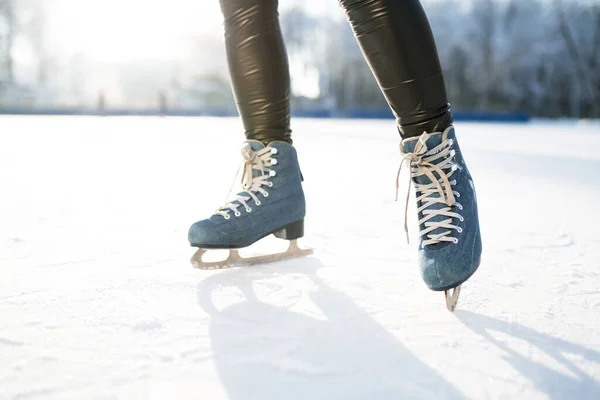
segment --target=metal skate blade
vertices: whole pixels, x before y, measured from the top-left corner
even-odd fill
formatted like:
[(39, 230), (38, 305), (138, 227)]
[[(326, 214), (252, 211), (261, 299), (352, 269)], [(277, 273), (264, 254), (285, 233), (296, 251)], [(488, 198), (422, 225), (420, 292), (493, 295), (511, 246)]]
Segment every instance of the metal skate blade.
[(203, 255), (209, 250), (200, 248), (197, 251), (190, 260), (194, 268), (207, 270), (216, 269), (221, 269), (269, 263), (303, 257), (313, 254), (313, 249), (300, 249), (296, 240), (292, 240), (286, 252), (250, 257), (242, 257), (237, 249), (231, 249), (229, 255), (225, 260), (210, 262), (203, 261)]
[(460, 293), (461, 287), (460, 285), (458, 286), (452, 290), (452, 294), (450, 296), (450, 292), (449, 290), (445, 291), (445, 294), (446, 304), (449, 311), (454, 312), (455, 309), (457, 305)]

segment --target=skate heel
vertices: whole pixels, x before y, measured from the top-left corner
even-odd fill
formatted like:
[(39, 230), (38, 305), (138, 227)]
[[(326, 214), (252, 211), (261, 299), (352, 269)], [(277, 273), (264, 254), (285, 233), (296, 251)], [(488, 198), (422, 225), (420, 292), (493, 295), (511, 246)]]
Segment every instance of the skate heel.
[(273, 232), (273, 235), (278, 238), (288, 240), (295, 240), (300, 238), (304, 236), (304, 219), (294, 222), (283, 227)]

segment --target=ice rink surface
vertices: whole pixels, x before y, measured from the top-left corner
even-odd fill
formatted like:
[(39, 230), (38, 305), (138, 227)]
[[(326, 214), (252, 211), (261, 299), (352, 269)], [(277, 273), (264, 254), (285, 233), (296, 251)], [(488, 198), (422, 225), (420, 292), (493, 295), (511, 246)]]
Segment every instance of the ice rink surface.
[[(464, 286), (456, 313), (447, 312), (442, 294), (429, 291), (421, 281), (416, 262), (417, 229), (414, 204), (410, 209), (411, 244), (407, 246), (403, 229), (403, 200), (394, 203), (395, 177), (400, 159), (398, 136), (392, 121), (293, 120), (294, 137), (304, 175), (308, 212), (303, 245), (315, 248), (315, 256), (264, 266), (209, 272), (191, 269), (187, 230), (190, 224), (207, 216), (223, 203), (240, 162), (241, 125), (237, 119), (191, 118), (0, 117), (0, 399), (581, 399), (600, 399), (600, 125), (591, 123), (534, 123), (529, 125), (457, 124), (457, 133), (478, 192), (484, 250), (481, 268)], [(246, 251), (246, 255), (283, 250), (285, 243), (271, 237)]]

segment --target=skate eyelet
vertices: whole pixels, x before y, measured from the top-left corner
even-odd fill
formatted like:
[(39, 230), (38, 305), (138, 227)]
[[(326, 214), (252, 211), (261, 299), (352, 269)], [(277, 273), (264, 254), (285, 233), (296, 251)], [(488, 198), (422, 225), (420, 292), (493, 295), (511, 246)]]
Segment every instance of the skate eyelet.
[(272, 182), (268, 182), (268, 186), (271, 187), (273, 187), (273, 183)]
[(453, 241), (454, 244), (456, 244), (460, 241), (456, 238), (454, 238)]
[(241, 213), (236, 211), (234, 215), (237, 217), (240, 217), (241, 215)]
[(455, 195), (455, 197), (460, 198), (461, 196), (459, 192), (456, 192)]
[(278, 152), (277, 148), (271, 148), (271, 154), (277, 154)]
[(260, 206), (262, 203), (259, 201), (257, 201), (256, 200), (255, 205)]
[(278, 163), (276, 159), (271, 159), (271, 165), (277, 165), (277, 163)]
[(228, 214), (223, 216), (225, 220), (229, 220), (231, 218)]
[(461, 216), (459, 219), (461, 222), (464, 222), (464, 217)]
[(250, 213), (252, 210), (249, 206), (247, 209), (246, 207), (246, 212)]
[(459, 232), (457, 233), (462, 233), (463, 231), (463, 229), (459, 227), (458, 227), (457, 231)]
[(264, 192), (266, 193), (263, 193), (263, 196), (266, 197), (264, 198), (269, 197), (269, 193), (268, 192)]
[(272, 177), (276, 176), (276, 171), (272, 170), (269, 172), (270, 177), (271, 176)]

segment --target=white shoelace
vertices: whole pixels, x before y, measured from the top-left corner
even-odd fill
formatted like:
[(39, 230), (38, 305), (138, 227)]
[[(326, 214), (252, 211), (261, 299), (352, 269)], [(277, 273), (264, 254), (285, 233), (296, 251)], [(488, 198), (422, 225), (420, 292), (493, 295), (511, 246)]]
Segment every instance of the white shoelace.
[[(255, 193), (261, 193), (264, 197), (268, 197), (270, 193), (261, 186), (273, 187), (273, 183), (268, 180), (277, 173), (267, 166), (276, 165), (278, 161), (271, 156), (277, 154), (277, 149), (268, 147), (255, 152), (248, 143), (242, 149), (242, 155), (244, 159), (242, 177), (241, 183), (244, 190), (236, 195), (233, 200), (227, 203), (216, 211), (214, 215), (222, 215), (226, 220), (230, 219), (229, 211), (232, 211), (237, 218), (241, 215), (237, 208), (243, 206), (248, 214), (253, 209), (248, 205), (248, 201), (253, 200), (256, 206), (260, 206), (261, 202)], [(257, 169), (262, 174), (255, 177), (253, 172)], [(227, 197), (229, 197), (233, 188), (233, 184)]]
[[(427, 235), (427, 239), (423, 239), (422, 246), (431, 245), (443, 242), (449, 242), (458, 243), (458, 239), (451, 236), (453, 230), (462, 232), (461, 228), (452, 224), (453, 218), (464, 220), (460, 214), (451, 211), (454, 205), (460, 210), (464, 208), (456, 200), (461, 194), (452, 190), (452, 186), (456, 185), (456, 180), (449, 180), (455, 171), (461, 167), (453, 161), (456, 151), (451, 149), (454, 142), (453, 139), (447, 139), (433, 149), (428, 150), (426, 143), (430, 135), (424, 132), (419, 139), (412, 153), (403, 153), (401, 145), (401, 153), (403, 157), (398, 171), (396, 183), (396, 201), (398, 200), (399, 180), (403, 165), (407, 160), (412, 179), (425, 175), (431, 180), (431, 184), (420, 184), (413, 182), (417, 195), (417, 202), (422, 202), (422, 206), (417, 209), (418, 213), (422, 212), (423, 216), (418, 222), (419, 226), (423, 223), (425, 228), (419, 231), (419, 237)], [(404, 216), (404, 228), (408, 241), (409, 239), (407, 221), (411, 179), (409, 177)], [(442, 203), (448, 206), (440, 209), (427, 209), (437, 203)], [(448, 217), (440, 221), (429, 221), (437, 216)], [(431, 232), (439, 228), (447, 230), (440, 233), (432, 234)], [(438, 159), (443, 159), (438, 164), (434, 164)]]

